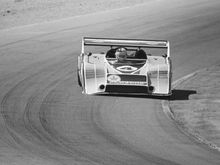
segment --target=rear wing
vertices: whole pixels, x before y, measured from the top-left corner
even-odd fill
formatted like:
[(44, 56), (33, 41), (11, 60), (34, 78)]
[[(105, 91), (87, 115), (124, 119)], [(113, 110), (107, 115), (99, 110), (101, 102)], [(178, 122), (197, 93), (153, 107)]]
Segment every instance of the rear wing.
[(151, 48), (167, 48), (167, 55), (169, 58), (170, 54), (169, 41), (163, 40), (152, 40), (134, 39), (127, 39), (109, 38), (97, 38), (87, 37), (83, 37), (82, 40), (82, 53), (84, 53), (84, 46), (111, 46), (134, 47)]

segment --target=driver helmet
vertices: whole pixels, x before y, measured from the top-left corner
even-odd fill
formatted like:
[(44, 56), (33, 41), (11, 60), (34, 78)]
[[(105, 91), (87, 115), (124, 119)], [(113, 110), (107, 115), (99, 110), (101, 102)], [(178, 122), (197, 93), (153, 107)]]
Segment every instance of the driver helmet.
[(122, 47), (117, 49), (115, 54), (118, 61), (124, 61), (127, 57), (127, 52), (126, 48)]

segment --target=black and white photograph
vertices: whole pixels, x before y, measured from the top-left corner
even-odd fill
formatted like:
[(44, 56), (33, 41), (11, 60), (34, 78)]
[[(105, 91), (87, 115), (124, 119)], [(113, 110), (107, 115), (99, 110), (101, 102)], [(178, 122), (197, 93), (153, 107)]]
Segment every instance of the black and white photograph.
[(0, 0), (0, 165), (220, 165), (220, 0), (215, 0)]

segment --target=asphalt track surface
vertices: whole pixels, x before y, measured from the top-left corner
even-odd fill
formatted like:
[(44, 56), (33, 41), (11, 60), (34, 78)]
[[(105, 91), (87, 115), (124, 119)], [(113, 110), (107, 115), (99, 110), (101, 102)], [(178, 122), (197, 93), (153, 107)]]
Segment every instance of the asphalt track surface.
[[(189, 1), (171, 0), (169, 1), (153, 1), (141, 6), (108, 12), (83, 16), (45, 24), (29, 26), (6, 30), (0, 32), (0, 99), (1, 106), (0, 127), (0, 165), (93, 165), (177, 165), (220, 165), (220, 154), (204, 145), (197, 142), (180, 131), (174, 122), (166, 116), (162, 109), (161, 102), (162, 98), (154, 98), (142, 96), (87, 96), (81, 94), (81, 90), (77, 85), (76, 68), (77, 56), (80, 52), (81, 45), (80, 41), (82, 36), (135, 38), (166, 39), (171, 42), (171, 53), (173, 64), (174, 80), (199, 69), (220, 63), (219, 49), (220, 37), (220, 0), (201, 0)], [(187, 99), (185, 94), (190, 92), (176, 89), (174, 99), (179, 100)]]

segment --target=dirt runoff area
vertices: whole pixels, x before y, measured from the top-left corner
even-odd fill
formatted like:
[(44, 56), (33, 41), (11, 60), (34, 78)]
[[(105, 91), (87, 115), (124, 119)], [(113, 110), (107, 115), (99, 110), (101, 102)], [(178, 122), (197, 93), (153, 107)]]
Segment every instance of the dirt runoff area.
[(147, 2), (151, 0), (0, 0), (0, 29), (4, 29), (13, 27), (42, 22), (65, 18), (94, 12), (98, 12), (112, 9), (121, 8)]
[(192, 134), (204, 142), (219, 150), (220, 144), (220, 65), (218, 66), (214, 66), (210, 68), (202, 70), (197, 73), (193, 76), (185, 80), (176, 87), (174, 91), (174, 95), (178, 95), (178, 100), (173, 97), (173, 100), (170, 101), (170, 107), (175, 119), (188, 133)]

